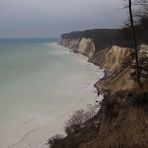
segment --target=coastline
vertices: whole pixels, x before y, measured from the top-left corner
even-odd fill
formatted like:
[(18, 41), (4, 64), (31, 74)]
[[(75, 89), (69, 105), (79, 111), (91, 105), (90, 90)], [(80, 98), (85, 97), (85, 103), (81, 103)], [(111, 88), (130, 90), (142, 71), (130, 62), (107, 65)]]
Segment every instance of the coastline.
[[(88, 31), (80, 32), (81, 33), (74, 32), (63, 34), (59, 43), (65, 47), (71, 48), (75, 53), (80, 53), (89, 57), (89, 62), (93, 63), (99, 66), (104, 69), (104, 77), (96, 82), (94, 85), (97, 90), (98, 94), (103, 94), (104, 97), (100, 104), (100, 108), (98, 112), (91, 121), (90, 119), (85, 126), (80, 129), (78, 133), (74, 132), (63, 138), (59, 138), (57, 137), (53, 138), (53, 144), (51, 143), (53, 148), (61, 145), (66, 148), (68, 148), (75, 145), (80, 148), (87, 148), (94, 147), (92, 148), (105, 147), (113, 147), (117, 148), (122, 147), (147, 147), (147, 140), (148, 136), (146, 130), (147, 132), (147, 104), (148, 92), (147, 94), (148, 86), (148, 72), (146, 68), (147, 66), (147, 57), (148, 49), (146, 44), (142, 43), (140, 46), (138, 57), (141, 63), (140, 66), (141, 70), (140, 73), (141, 73), (140, 77), (141, 87), (136, 81), (135, 60), (133, 54), (133, 48), (127, 44), (122, 45), (120, 41), (119, 44), (112, 44), (105, 48), (104, 44), (102, 49), (96, 48), (94, 51), (94, 48), (90, 48), (95, 38), (93, 30), (88, 30), (91, 34), (91, 35), (84, 34)], [(93, 122), (95, 122), (95, 127), (92, 127)], [(92, 36), (92, 38), (88, 40), (88, 36)], [(88, 56), (94, 52), (92, 57)], [(98, 32), (98, 36), (101, 37), (101, 36)], [(97, 42), (98, 45), (102, 42)], [(106, 40), (106, 46), (108, 43)], [(94, 130), (91, 129), (94, 128)]]
[[(54, 120), (49, 123), (44, 124), (46, 125), (42, 125), (36, 118), (35, 120), (32, 118), (28, 120), (23, 122), (23, 124), (17, 125), (10, 131), (5, 132), (4, 130), (3, 133), (3, 137), (1, 138), (0, 139), (1, 142), (2, 140), (4, 145), (0, 145), (3, 147), (10, 148), (28, 148), (32, 147), (39, 148), (43, 148), (44, 143), (46, 143), (49, 138), (57, 133), (58, 134), (59, 134), (61, 130), (61, 134), (65, 134), (63, 132), (64, 123), (71, 114), (73, 114), (74, 111), (83, 107), (84, 108), (88, 107), (87, 106), (87, 104), (92, 104), (94, 103), (96, 98), (98, 98), (96, 91), (95, 87), (94, 89), (94, 84), (98, 79), (98, 73), (99, 67), (90, 63), (87, 62), (88, 58), (87, 57), (83, 55), (79, 55), (74, 53), (66, 52), (70, 49), (65, 48), (64, 54), (67, 54), (72, 55), (76, 57), (80, 57), (81, 60), (80, 61), (82, 65), (90, 65), (90, 67), (94, 67), (91, 69), (96, 69), (96, 78), (88, 78), (92, 81), (85, 81), (87, 82), (83, 86), (87, 93), (83, 96), (83, 99), (74, 106), (72, 107), (74, 108), (69, 107), (69, 111), (71, 111), (67, 113), (65, 112), (64, 114), (57, 116), (55, 120)], [(90, 70), (90, 77), (91, 77), (93, 73)], [(61, 47), (60, 45), (61, 50), (63, 49), (62, 45)], [(48, 114), (48, 112), (46, 116), (50, 115)], [(101, 78), (103, 75), (100, 77)]]

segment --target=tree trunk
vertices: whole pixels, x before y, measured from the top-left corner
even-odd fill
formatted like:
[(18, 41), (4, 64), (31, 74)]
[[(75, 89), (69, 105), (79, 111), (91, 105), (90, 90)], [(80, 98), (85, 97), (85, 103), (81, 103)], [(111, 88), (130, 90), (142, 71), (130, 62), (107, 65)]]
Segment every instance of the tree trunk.
[(136, 79), (138, 84), (140, 85), (140, 81), (139, 68), (138, 52), (138, 49), (136, 35), (135, 28), (133, 20), (132, 8), (132, 4), (131, 0), (129, 0), (129, 9), (130, 19), (132, 32), (133, 40), (134, 47), (135, 53), (136, 67)]

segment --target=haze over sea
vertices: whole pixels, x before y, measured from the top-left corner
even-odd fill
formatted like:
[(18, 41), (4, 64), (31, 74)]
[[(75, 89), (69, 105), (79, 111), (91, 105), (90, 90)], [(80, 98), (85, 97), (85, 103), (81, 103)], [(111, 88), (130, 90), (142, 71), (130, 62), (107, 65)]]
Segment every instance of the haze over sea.
[(70, 49), (64, 48), (58, 45), (57, 44), (54, 39), (22, 39), (18, 39), (0, 39), (0, 148), (28, 148), (32, 147), (39, 148), (43, 148), (43, 143), (45, 143), (47, 139), (62, 130), (64, 122), (75, 110), (82, 108), (86, 108), (88, 103), (94, 104), (97, 95), (93, 86), (96, 81), (103, 76), (102, 70), (92, 64), (87, 62), (87, 58), (81, 55), (70, 52)]

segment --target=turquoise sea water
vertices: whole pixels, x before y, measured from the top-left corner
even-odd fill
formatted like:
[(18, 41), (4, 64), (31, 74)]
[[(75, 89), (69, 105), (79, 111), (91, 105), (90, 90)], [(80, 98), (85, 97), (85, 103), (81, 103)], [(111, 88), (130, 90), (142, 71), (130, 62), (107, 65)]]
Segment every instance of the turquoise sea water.
[[(0, 145), (5, 148), (15, 143), (19, 144), (11, 147), (18, 148), (27, 148), (28, 142), (29, 140), (35, 145), (37, 141), (44, 140), (44, 134), (46, 138), (50, 135), (50, 136), (55, 133), (55, 130), (59, 132), (63, 126), (62, 120), (63, 122), (69, 115), (71, 113), (75, 110), (87, 106), (87, 103), (91, 103), (95, 102), (96, 94), (94, 92), (93, 84), (100, 78), (103, 76), (102, 71), (97, 67), (87, 62), (87, 58), (81, 55), (75, 54), (69, 52), (70, 50), (57, 45), (54, 39), (0, 39)], [(35, 128), (38, 133), (39, 134), (30, 132)], [(46, 128), (44, 128), (45, 125), (49, 125), (46, 127), (52, 127), (48, 129), (48, 134)], [(58, 119), (61, 121), (56, 125)], [(38, 135), (39, 137), (34, 137)], [(43, 131), (45, 132), (43, 135)]]

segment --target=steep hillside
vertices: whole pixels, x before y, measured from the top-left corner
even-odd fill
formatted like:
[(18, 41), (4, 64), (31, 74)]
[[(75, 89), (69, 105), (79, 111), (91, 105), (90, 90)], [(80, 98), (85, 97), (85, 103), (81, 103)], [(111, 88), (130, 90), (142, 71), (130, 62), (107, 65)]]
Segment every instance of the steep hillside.
[[(135, 67), (134, 69), (135, 62), (133, 54), (133, 49), (120, 47), (118, 46), (112, 46), (106, 53), (102, 66), (104, 68), (105, 72), (105, 77), (98, 81), (95, 85), (95, 86), (100, 93), (108, 93), (108, 92), (113, 94), (114, 93), (122, 90), (126, 90), (130, 91), (134, 89), (135, 90), (139, 91), (139, 88), (136, 82), (135, 81)], [(147, 91), (148, 89), (148, 68), (147, 70), (148, 64), (148, 46), (143, 44), (142, 44), (140, 49), (139, 52), (139, 58), (140, 66), (139, 64), (140, 72), (140, 76), (141, 86), (140, 90)]]
[(121, 31), (122, 30), (115, 29), (92, 29), (94, 30), (79, 31), (63, 34), (61, 37), (61, 41), (66, 40), (72, 40), (84, 38), (89, 38), (94, 42), (96, 50), (96, 52), (105, 48), (107, 48), (115, 44), (117, 45), (124, 46), (128, 46), (129, 44), (130, 43), (126, 41), (125, 42), (124, 37)]
[(148, 92), (139, 93), (126, 91), (121, 91), (112, 95), (105, 95), (103, 100), (101, 103), (101, 107), (98, 113), (93, 119), (89, 121), (89, 124), (81, 129), (78, 133), (74, 133), (64, 138), (59, 138), (54, 144), (51, 148), (147, 148), (148, 146), (148, 107), (147, 109), (148, 103)]
[(124, 40), (124, 35), (121, 30), (117, 29), (92, 29), (94, 30), (77, 31), (69, 33), (64, 33), (66, 34), (61, 35), (61, 40), (60, 38), (59, 44), (65, 47), (67, 47), (71, 49), (73, 49), (74, 52), (77, 52), (85, 55), (89, 57), (89, 61), (97, 65), (101, 66), (103, 63), (104, 57), (106, 53), (107, 49), (111, 48), (114, 45), (116, 45), (124, 47), (130, 47), (131, 42)]
[(140, 70), (140, 78), (141, 86), (135, 80), (135, 62), (133, 49), (117, 45), (120, 43), (116, 41), (117, 44), (113, 45), (109, 43), (111, 46), (105, 46), (101, 43), (104, 48), (100, 50), (96, 50), (96, 46), (94, 47), (95, 41), (91, 38), (83, 37), (79, 37), (78, 34), (82, 34), (82, 32), (77, 32), (75, 35), (75, 32), (73, 38), (68, 38), (70, 34), (65, 34), (61, 42), (61, 46), (66, 41), (70, 41), (66, 46), (68, 45), (72, 45), (70, 42), (76, 41), (76, 35), (78, 38), (74, 45), (72, 49), (88, 56), (90, 61), (102, 67), (105, 72), (105, 76), (94, 85), (98, 91), (98, 94), (104, 94), (104, 99), (100, 103), (100, 108), (97, 114), (93, 118), (88, 121), (86, 125), (82, 127), (80, 131), (76, 133), (73, 133), (63, 138), (56, 139), (54, 143), (51, 148), (148, 148), (148, 45), (144, 44), (141, 44), (138, 55), (140, 64), (139, 66)]

